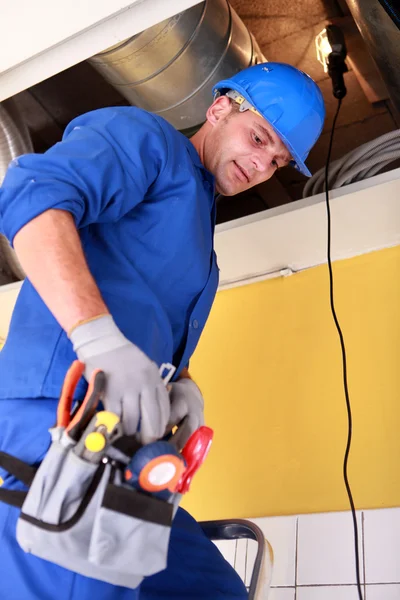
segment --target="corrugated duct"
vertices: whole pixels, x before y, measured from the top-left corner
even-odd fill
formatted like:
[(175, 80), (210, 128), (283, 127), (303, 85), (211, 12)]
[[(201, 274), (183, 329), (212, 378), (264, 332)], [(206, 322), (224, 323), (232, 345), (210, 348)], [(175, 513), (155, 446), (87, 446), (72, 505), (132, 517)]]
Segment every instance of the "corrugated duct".
[[(27, 128), (24, 124), (19, 114), (14, 101), (10, 99), (0, 104), (0, 185), (1, 185), (10, 162), (23, 154), (28, 153), (33, 151), (32, 143)], [(0, 244), (3, 255), (9, 268), (14, 276), (21, 280), (25, 278), (25, 274), (17, 258), (15, 253), (4, 236), (0, 235)]]

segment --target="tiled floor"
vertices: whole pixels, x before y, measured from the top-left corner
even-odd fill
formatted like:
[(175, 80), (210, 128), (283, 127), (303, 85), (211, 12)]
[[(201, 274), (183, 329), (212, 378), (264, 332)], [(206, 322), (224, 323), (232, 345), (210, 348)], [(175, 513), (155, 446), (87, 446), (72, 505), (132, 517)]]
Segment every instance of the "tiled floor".
[(400, 600), (400, 584), (380, 584), (376, 585), (366, 585), (366, 595), (365, 600)]
[[(365, 511), (364, 516), (364, 526), (366, 565), (365, 563), (366, 583), (379, 583), (383, 582), (392, 583), (400, 583), (400, 509), (385, 509), (387, 510)], [(398, 597), (400, 600), (400, 593)]]
[(298, 587), (296, 590), (296, 600), (359, 600), (357, 588), (354, 584), (350, 586), (334, 586)]
[(265, 599), (266, 600), (295, 600), (295, 595), (296, 591), (294, 587), (290, 588), (271, 588), (269, 594)]
[(225, 540), (221, 541), (214, 542), (226, 560), (233, 566), (235, 565), (236, 541)]
[[(272, 587), (286, 587), (295, 586), (296, 551), (297, 525), (297, 516), (291, 517), (277, 517), (253, 519), (263, 532), (264, 536), (272, 546), (274, 557), (274, 565), (271, 584)], [(249, 544), (248, 548), (247, 563), (248, 584), (250, 580), (256, 553), (257, 546), (254, 542)]]
[(241, 539), (237, 541), (235, 564), (235, 569), (243, 580), (246, 582), (247, 576), (246, 578), (247, 559), (248, 539)]
[[(261, 529), (273, 548), (274, 559), (271, 586), (268, 594), (268, 587), (271, 573), (266, 573), (263, 600), (360, 600), (356, 584), (354, 550), (353, 524), (350, 512), (280, 517), (252, 519)], [(400, 508), (369, 510), (357, 513), (362, 590), (363, 600), (400, 600)], [(251, 540), (217, 543), (225, 557), (233, 565), (245, 582), (249, 586), (258, 544)]]
[[(298, 536), (297, 585), (356, 584), (354, 535), (353, 530), (353, 523), (351, 513), (344, 512), (342, 513), (332, 513), (322, 516), (318, 514), (302, 515), (298, 517)], [(359, 536), (359, 545), (361, 581), (364, 582), (363, 572), (362, 533), (361, 513), (357, 517)]]

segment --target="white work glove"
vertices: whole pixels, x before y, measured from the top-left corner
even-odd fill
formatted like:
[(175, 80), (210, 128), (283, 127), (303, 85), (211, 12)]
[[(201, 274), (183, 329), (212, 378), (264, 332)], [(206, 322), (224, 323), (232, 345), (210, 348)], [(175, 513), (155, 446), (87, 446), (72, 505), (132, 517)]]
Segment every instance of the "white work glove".
[(121, 421), (125, 435), (135, 434), (139, 429), (139, 439), (144, 445), (163, 437), (170, 415), (170, 399), (157, 367), (139, 348), (128, 340), (117, 327), (110, 314), (76, 326), (69, 335), (79, 360), (85, 364), (84, 377), (89, 381), (94, 369), (104, 370), (106, 377), (105, 396), (103, 402), (105, 408), (121, 417)]
[(171, 409), (169, 423), (169, 431), (174, 426), (178, 425), (178, 429), (169, 441), (179, 450), (183, 448), (189, 438), (200, 426), (204, 425), (204, 401), (201, 393), (197, 385), (190, 378), (183, 378), (169, 385), (170, 391), (170, 395)]

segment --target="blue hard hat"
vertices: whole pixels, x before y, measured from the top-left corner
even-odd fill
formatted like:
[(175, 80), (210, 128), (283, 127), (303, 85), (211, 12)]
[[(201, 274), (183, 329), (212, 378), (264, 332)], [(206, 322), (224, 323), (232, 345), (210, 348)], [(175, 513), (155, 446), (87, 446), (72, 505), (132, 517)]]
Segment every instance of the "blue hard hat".
[(304, 162), (320, 135), (323, 127), (325, 116), (325, 108), (322, 94), (316, 83), (305, 73), (288, 64), (268, 62), (255, 65), (241, 71), (229, 79), (221, 81), (214, 86), (213, 90), (214, 96), (218, 93), (223, 95), (230, 91), (235, 91), (245, 99), (272, 126), (291, 154), (295, 167), (305, 175), (312, 176)]

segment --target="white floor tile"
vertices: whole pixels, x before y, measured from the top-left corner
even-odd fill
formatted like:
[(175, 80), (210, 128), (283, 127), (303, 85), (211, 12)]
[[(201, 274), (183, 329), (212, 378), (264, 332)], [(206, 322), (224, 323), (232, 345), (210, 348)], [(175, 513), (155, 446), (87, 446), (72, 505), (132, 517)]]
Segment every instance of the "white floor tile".
[[(356, 581), (353, 523), (350, 511), (341, 513), (330, 513), (306, 515), (299, 516), (298, 527), (297, 572), (297, 585), (326, 585), (331, 584), (335, 585), (356, 584)], [(361, 522), (361, 512), (357, 516), (359, 538), (360, 570), (361, 581), (363, 582), (362, 531)]]
[(248, 540), (247, 556), (246, 571), (246, 585), (249, 585), (251, 578), (254, 566), (254, 564), (258, 548), (258, 543), (254, 540)]
[(295, 600), (295, 588), (274, 588), (270, 589), (269, 593), (265, 600)]
[(366, 583), (400, 583), (400, 508), (392, 509), (372, 510), (364, 512), (364, 523), (366, 574)]
[(366, 585), (366, 600), (400, 600), (400, 585), (381, 584), (379, 585)]
[(231, 566), (234, 566), (235, 560), (236, 550), (236, 546), (237, 540), (219, 540), (213, 542), (218, 548), (221, 553)]
[[(356, 586), (350, 585), (352, 586), (325, 586), (303, 587), (297, 587), (296, 594), (296, 600), (359, 600), (359, 595)], [(362, 589), (363, 599), (364, 597), (364, 589)]]
[[(262, 529), (265, 537), (272, 546), (273, 554), (273, 561), (271, 586), (291, 587), (295, 585), (296, 534), (297, 516), (290, 516), (286, 517), (271, 517), (250, 519), (254, 522)], [(256, 553), (256, 544), (249, 541), (247, 562), (248, 560), (247, 572), (251, 575)]]
[(237, 542), (235, 561), (234, 567), (236, 571), (239, 575), (244, 582), (246, 578), (247, 547), (248, 540), (246, 539), (238, 539)]

